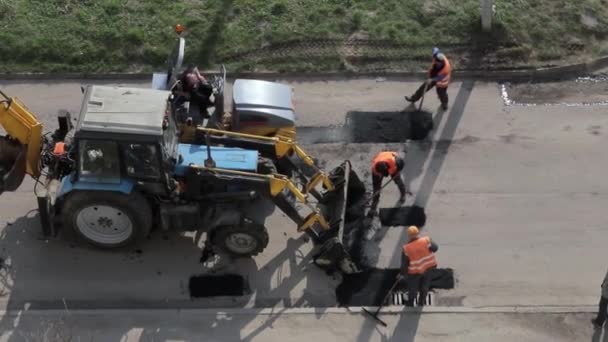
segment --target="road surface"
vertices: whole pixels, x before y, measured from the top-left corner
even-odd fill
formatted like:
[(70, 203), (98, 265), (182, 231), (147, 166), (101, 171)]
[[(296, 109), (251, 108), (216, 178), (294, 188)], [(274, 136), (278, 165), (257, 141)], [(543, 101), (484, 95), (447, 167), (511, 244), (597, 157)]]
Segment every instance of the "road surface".
[[(436, 294), (436, 305), (469, 308), (498, 307), (582, 307), (586, 313), (573, 313), (530, 320), (526, 330), (540, 330), (539, 335), (517, 335), (518, 323), (511, 324), (514, 334), (505, 336), (527, 340), (548, 340), (544, 320), (555, 319), (575, 326), (571, 332), (592, 336), (587, 321), (598, 299), (599, 287), (605, 271), (608, 234), (603, 213), (608, 195), (606, 142), (608, 123), (605, 106), (505, 106), (497, 84), (457, 82), (449, 88), (451, 107), (443, 113), (432, 91), (424, 102), (424, 109), (433, 113), (437, 125), (426, 140), (403, 143), (331, 144), (307, 146), (308, 151), (331, 166), (349, 158), (370, 186), (368, 166), (374, 153), (386, 148), (407, 151), (405, 177), (414, 196), (407, 201), (425, 207), (428, 216), (425, 230), (440, 246), (438, 257), (442, 266), (454, 268), (458, 281), (456, 288)], [(32, 181), (15, 193), (0, 196), (0, 255), (6, 262), (0, 282), (3, 308), (67, 308), (260, 307), (335, 307), (334, 287), (340, 282), (310, 265), (310, 246), (297, 235), (294, 225), (278, 212), (270, 221), (271, 242), (266, 251), (254, 259), (227, 265), (220, 271), (243, 273), (253, 291), (244, 297), (191, 301), (187, 287), (189, 276), (206, 272), (198, 261), (200, 249), (191, 236), (155, 234), (142, 245), (111, 253), (98, 251), (65, 237), (49, 240), (40, 239)], [(406, 107), (402, 96), (414, 91), (418, 83), (365, 79), (323, 82), (294, 82), (299, 125), (324, 127), (344, 124), (349, 111), (398, 113)], [(8, 94), (20, 97), (50, 127), (54, 127), (54, 115), (62, 108), (77, 114), (81, 95), (79, 82), (0, 82), (0, 88)], [(365, 248), (370, 260), (379, 267), (398, 267), (404, 236), (401, 228), (383, 228)], [(418, 332), (420, 340), (432, 340), (434, 319), (446, 320), (456, 330), (465, 321), (477, 318), (476, 314), (458, 314), (455, 319), (423, 314)], [(384, 341), (374, 329), (350, 318), (344, 326), (370, 330), (361, 336)], [(391, 207), (398, 197), (396, 186), (388, 186), (382, 196), (381, 206)], [(455, 340), (484, 340), (481, 330), (478, 335), (448, 335)], [(404, 329), (398, 315), (394, 317), (392, 329)], [(290, 318), (276, 320), (286, 328), (293, 323)], [(488, 335), (498, 331), (490, 325), (484, 330)], [(500, 316), (489, 316), (487, 320), (501, 322)], [(558, 334), (564, 340), (571, 340), (568, 335)], [(593, 97), (606, 100), (606, 94)], [(135, 86), (149, 86), (144, 81)]]

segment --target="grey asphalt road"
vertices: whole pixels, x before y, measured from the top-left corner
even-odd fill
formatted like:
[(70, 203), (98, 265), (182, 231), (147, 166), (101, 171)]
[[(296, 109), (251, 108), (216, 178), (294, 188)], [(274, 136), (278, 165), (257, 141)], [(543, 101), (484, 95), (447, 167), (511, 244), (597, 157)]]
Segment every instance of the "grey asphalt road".
[[(84, 312), (25, 312), (4, 316), (0, 323), (0, 341), (14, 342), (29, 341), (111, 341), (134, 342), (169, 341), (263, 341), (268, 342), (281, 341), (339, 341), (376, 342), (393, 341), (397, 342), (456, 341), (476, 342), (497, 341), (571, 342), (576, 341), (607, 342), (608, 338), (601, 330), (590, 329), (587, 323), (591, 315), (587, 313), (506, 313), (502, 312), (486, 313), (421, 313), (414, 312), (381, 315), (389, 327), (383, 327), (359, 312), (349, 313), (326, 312), (319, 310), (306, 313), (295, 313), (283, 311), (271, 312), (208, 312), (163, 310), (155, 311), (97, 311)], [(15, 321), (20, 322), (13, 327)]]
[[(369, 163), (376, 152), (388, 148), (407, 152), (405, 176), (414, 196), (407, 201), (425, 207), (428, 216), (426, 230), (440, 245), (438, 256), (441, 265), (455, 269), (458, 281), (456, 289), (437, 293), (438, 305), (473, 307), (504, 306), (580, 306), (591, 308), (597, 303), (600, 283), (607, 268), (606, 257), (608, 233), (603, 212), (608, 193), (604, 170), (608, 167), (608, 155), (603, 151), (607, 138), (608, 119), (605, 106), (504, 106), (497, 85), (467, 82), (450, 86), (451, 108), (445, 113), (438, 111), (438, 103), (433, 92), (425, 100), (425, 109), (433, 112), (437, 127), (426, 141), (386, 144), (333, 144), (308, 146), (307, 150), (330, 166), (349, 158), (362, 176), (369, 178)], [(42, 307), (85, 307), (193, 306), (280, 307), (335, 306), (334, 288), (340, 279), (330, 278), (310, 264), (310, 246), (299, 238), (292, 223), (279, 213), (270, 218), (271, 241), (267, 250), (255, 259), (228, 264), (221, 270), (239, 272), (248, 278), (253, 292), (244, 297), (191, 301), (187, 289), (188, 277), (205, 271), (198, 262), (199, 249), (192, 237), (173, 234), (167, 237), (156, 234), (142, 245), (116, 252), (101, 252), (79, 244), (66, 237), (47, 241), (40, 238), (31, 181), (18, 192), (0, 197), (0, 256), (7, 261), (0, 280), (2, 304), (16, 309), (27, 303)], [(405, 106), (402, 96), (414, 90), (418, 84), (370, 80), (294, 83), (299, 126), (323, 126), (343, 124), (348, 111), (401, 111)], [(0, 89), (21, 98), (51, 127), (57, 110), (64, 108), (77, 113), (80, 99), (79, 82), (28, 83), (0, 82)], [(567, 334), (545, 335), (545, 320), (573, 326), (590, 337), (586, 317), (571, 315), (533, 319), (514, 319), (512, 328), (487, 325), (487, 333), (498, 332), (524, 340), (580, 340)], [(398, 267), (400, 246), (406, 241), (401, 228), (383, 228), (365, 248), (369, 256), (378, 267)], [(467, 321), (487, 318), (463, 315), (453, 320), (421, 315), (430, 329), (426, 336), (419, 328), (416, 340), (444, 340), (430, 332), (436, 318), (453, 327), (465, 329)], [(396, 187), (388, 186), (382, 197), (382, 206), (391, 207), (397, 198)], [(487, 340), (477, 327), (456, 340)], [(524, 330), (538, 335), (519, 335), (519, 322), (528, 324)], [(362, 323), (348, 320), (343, 329)], [(289, 320), (282, 322), (286, 327), (299, 325)], [(393, 327), (403, 324), (396, 315)], [(322, 323), (332, 326), (330, 318)]]

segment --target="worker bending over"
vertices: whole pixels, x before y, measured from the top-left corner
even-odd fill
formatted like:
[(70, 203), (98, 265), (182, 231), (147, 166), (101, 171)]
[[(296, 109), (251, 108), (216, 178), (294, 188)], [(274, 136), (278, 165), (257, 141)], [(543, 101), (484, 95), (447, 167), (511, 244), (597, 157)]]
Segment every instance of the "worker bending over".
[(373, 193), (372, 205), (368, 214), (369, 216), (373, 216), (377, 214), (376, 210), (380, 199), (380, 193), (382, 189), (382, 179), (385, 177), (391, 177), (392, 179), (398, 187), (400, 192), (400, 202), (404, 202), (407, 193), (405, 185), (401, 175), (405, 163), (403, 159), (399, 157), (397, 152), (384, 151), (377, 154), (373, 160), (372, 165), (372, 171)]
[(419, 236), (419, 229), (415, 226), (410, 226), (407, 230), (409, 242), (403, 246), (402, 263), (400, 276), (407, 280), (408, 290), (408, 306), (413, 306), (415, 297), (418, 295), (418, 306), (424, 306), (426, 303), (426, 299), (430, 286), (430, 277), (429, 270), (436, 268), (437, 262), (434, 253), (438, 250), (438, 246), (427, 236)]
[(424, 93), (435, 87), (436, 87), (437, 94), (441, 102), (442, 110), (448, 110), (448, 97), (447, 90), (451, 77), (451, 66), (447, 57), (436, 47), (433, 50), (432, 65), (428, 72), (429, 78), (419, 88), (413, 96), (405, 96), (406, 100), (413, 103), (417, 102), (422, 97)]

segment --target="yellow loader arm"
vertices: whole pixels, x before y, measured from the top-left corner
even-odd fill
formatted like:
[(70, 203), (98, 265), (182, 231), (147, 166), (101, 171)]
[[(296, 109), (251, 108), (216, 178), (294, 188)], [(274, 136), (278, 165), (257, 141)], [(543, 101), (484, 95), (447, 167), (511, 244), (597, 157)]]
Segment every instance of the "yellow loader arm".
[(5, 136), (0, 135), (0, 194), (4, 191), (14, 191), (18, 188), (26, 173), (37, 179), (40, 174), (39, 166), (42, 135), (42, 125), (35, 116), (21, 101), (16, 98), (10, 98), (0, 90), (0, 124), (5, 131), (7, 135)]
[(250, 140), (250, 142), (257, 141), (269, 143), (274, 146), (275, 157), (279, 159), (285, 157), (290, 154), (294, 154), (308, 166), (315, 170), (315, 174), (307, 180), (307, 184), (305, 184), (304, 191), (306, 193), (312, 193), (315, 195), (314, 190), (319, 184), (323, 185), (326, 190), (334, 190), (334, 185), (326, 173), (315, 165), (313, 158), (308, 155), (297, 143), (296, 141), (290, 138), (280, 136), (268, 137), (236, 132), (207, 128), (197, 127), (196, 130), (208, 134), (221, 135), (238, 139), (242, 139), (242, 141)]

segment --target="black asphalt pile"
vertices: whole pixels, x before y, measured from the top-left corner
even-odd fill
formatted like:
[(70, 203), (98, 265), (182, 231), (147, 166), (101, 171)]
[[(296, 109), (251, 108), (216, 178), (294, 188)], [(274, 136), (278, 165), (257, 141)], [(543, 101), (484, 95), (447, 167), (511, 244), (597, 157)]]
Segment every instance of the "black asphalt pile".
[(214, 297), (219, 296), (241, 296), (245, 295), (247, 287), (245, 279), (241, 275), (228, 274), (226, 275), (219, 275), (215, 276), (208, 275), (192, 276), (189, 281), (189, 291), (192, 298)]
[[(343, 281), (336, 289), (336, 297), (340, 306), (379, 306), (389, 290), (394, 283), (399, 272), (399, 269), (378, 269), (374, 268), (357, 274), (347, 274), (343, 275)], [(429, 271), (431, 278), (431, 289), (454, 289), (455, 281), (453, 270), (449, 268), (438, 268)], [(405, 281), (398, 285), (395, 291), (407, 291), (407, 284)]]
[(423, 207), (415, 206), (404, 206), (406, 207), (392, 208), (381, 208), (379, 211), (379, 217), (383, 226), (409, 226), (413, 225), (419, 227), (423, 227), (426, 223), (426, 215)]
[(343, 281), (336, 289), (336, 297), (340, 306), (376, 306), (380, 305), (383, 299), (394, 283), (399, 272), (399, 269), (371, 269), (360, 273), (343, 275)]
[(387, 112), (352, 111), (347, 113), (345, 125), (336, 127), (298, 127), (298, 141), (303, 144), (338, 143), (385, 143), (404, 142), (408, 140), (419, 140), (424, 139), (433, 128), (432, 113), (424, 111), (403, 112), (405, 111)]

